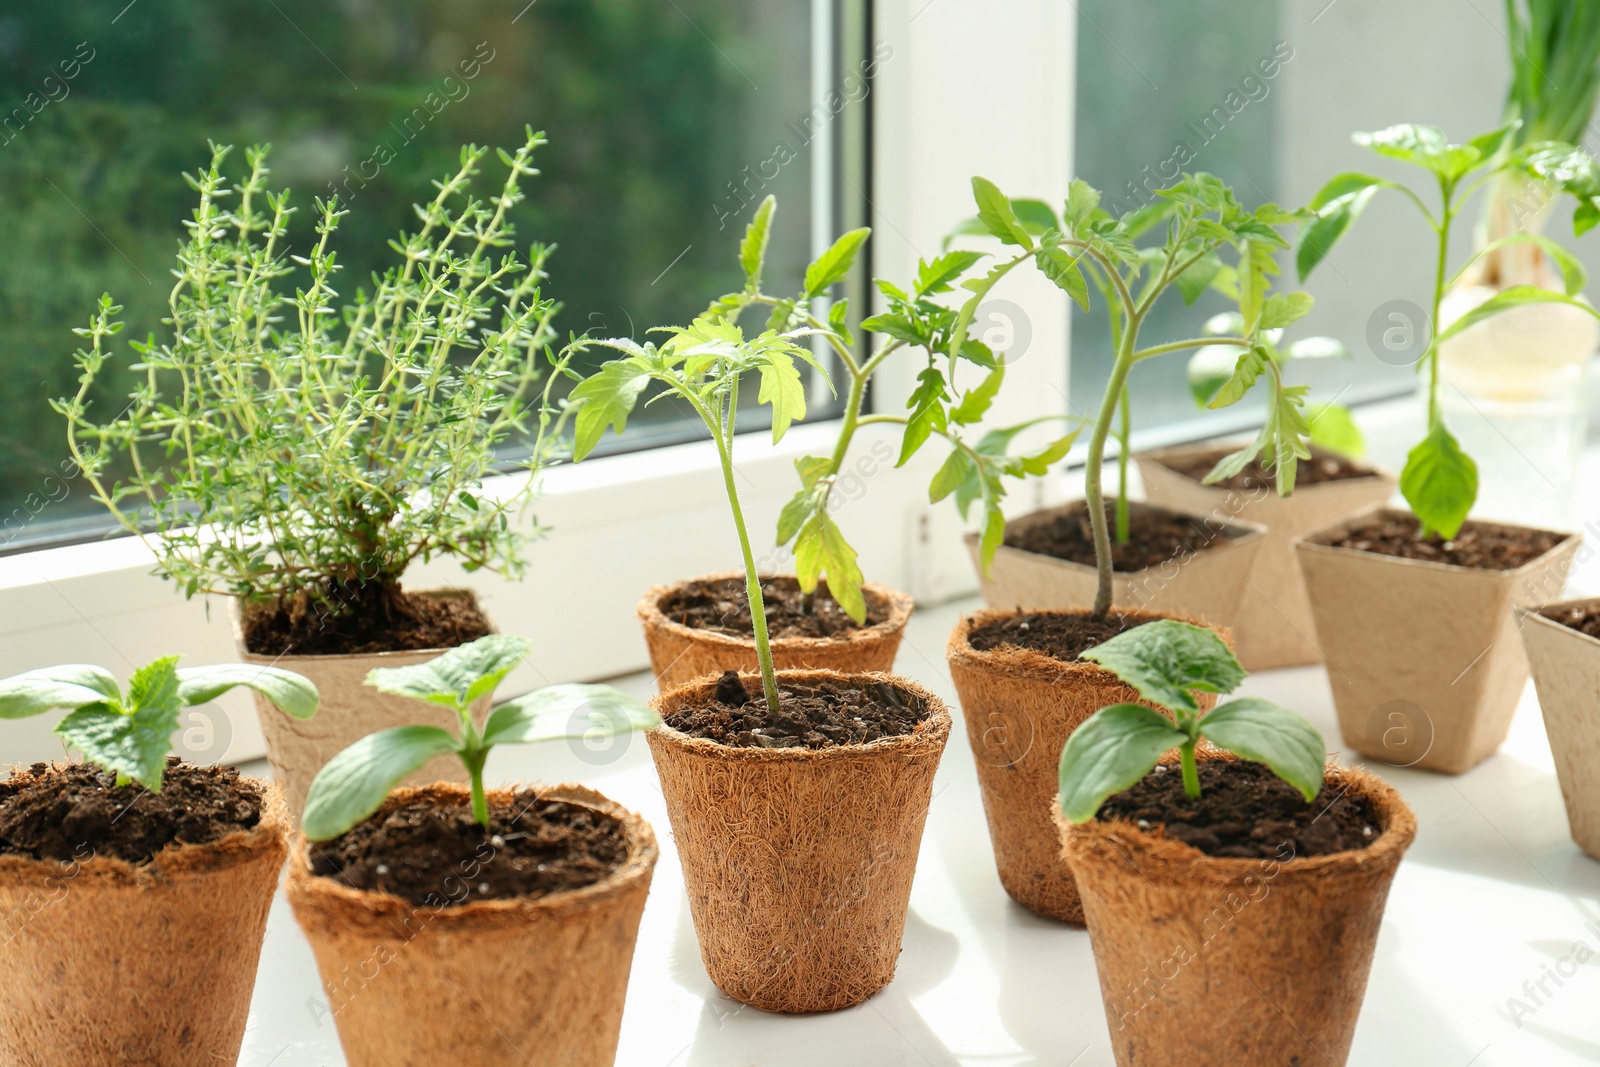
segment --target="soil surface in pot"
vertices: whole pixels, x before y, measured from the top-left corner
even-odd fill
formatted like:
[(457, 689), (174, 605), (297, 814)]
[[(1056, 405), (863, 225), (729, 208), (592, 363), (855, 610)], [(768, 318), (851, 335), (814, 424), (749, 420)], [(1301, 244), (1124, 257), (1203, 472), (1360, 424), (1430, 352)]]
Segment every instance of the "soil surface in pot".
[[(795, 577), (766, 577), (760, 584), (770, 638), (831, 638), (884, 622), (888, 615), (883, 606), (869, 592), (863, 592), (867, 610), (864, 626), (858, 626), (833, 599), (824, 580), (819, 585), (809, 611)], [(695, 580), (671, 592), (658, 601), (658, 608), (668, 619), (690, 628), (753, 639), (753, 621), (743, 577), (711, 581)]]
[(311, 847), (311, 872), (357, 889), (392, 894), (418, 906), (451, 907), (487, 899), (536, 898), (601, 882), (625, 862), (629, 853), (624, 826), (618, 819), (584, 806), (558, 800), (540, 800), (537, 789), (517, 792), (510, 803), (490, 804), (488, 831), (472, 820), (470, 806), (420, 798), (376, 814), (338, 838)]
[(1137, 626), (1153, 620), (1111, 613), (1105, 619), (1095, 620), (1090, 613), (1031, 612), (1015, 614), (983, 623), (969, 631), (968, 642), (975, 651), (988, 651), (1007, 646), (1038, 651), (1066, 662), (1079, 662), (1081, 653)]
[(1570, 608), (1555, 610), (1548, 609), (1542, 612), (1547, 618), (1592, 637), (1600, 638), (1600, 607), (1590, 607), (1576, 606)]
[[(1296, 488), (1330, 482), (1375, 477), (1375, 472), (1335, 453), (1314, 449), (1312, 458), (1297, 460), (1295, 482)], [(1206, 453), (1162, 458), (1159, 462), (1171, 470), (1199, 482), (1232, 450), (1219, 449)], [(1276, 474), (1255, 460), (1237, 475), (1212, 484), (1214, 488), (1241, 490), (1264, 488), (1276, 489)]]
[(1202, 797), (1194, 801), (1185, 794), (1178, 764), (1160, 765), (1132, 788), (1109, 798), (1096, 816), (1100, 821), (1127, 820), (1147, 830), (1163, 826), (1166, 835), (1214, 857), (1290, 859), (1365, 848), (1378, 838), (1380, 829), (1365, 797), (1333, 794), (1327, 787), (1309, 804), (1298, 791), (1261, 764), (1240, 760), (1203, 760), (1197, 765)]
[(336, 613), (326, 605), (314, 603), (301, 607), (285, 604), (246, 607), (242, 627), (248, 652), (258, 655), (341, 655), (446, 649), (471, 642), (492, 632), (488, 621), (471, 596), (415, 596), (395, 589), (387, 596), (376, 586), (370, 585), (346, 595), (330, 594), (330, 603), (340, 605)]
[(135, 864), (147, 862), (169, 844), (209, 844), (234, 832), (252, 829), (260, 823), (263, 797), (258, 787), (229, 766), (197, 767), (169, 755), (160, 793), (150, 792), (137, 783), (116, 787), (114, 776), (88, 763), (35, 764), (0, 784), (0, 854), (64, 861), (107, 855)]
[(733, 747), (824, 749), (837, 745), (860, 744), (911, 733), (930, 713), (921, 700), (886, 683), (875, 680), (828, 682), (817, 685), (779, 682), (779, 714), (773, 715), (767, 705), (758, 679), (748, 688), (736, 672), (728, 671), (719, 680), (708, 704), (680, 708), (664, 718), (666, 724), (683, 733)]
[(1547, 531), (1468, 521), (1454, 538), (1447, 541), (1431, 537), (1424, 539), (1418, 537), (1420, 522), (1411, 514), (1379, 515), (1354, 525), (1325, 542), (1331, 546), (1408, 559), (1486, 570), (1511, 570), (1522, 566), (1543, 555), (1565, 539), (1563, 535)]
[[(1207, 527), (1203, 521), (1179, 515), (1139, 502), (1130, 502), (1130, 537), (1126, 543), (1115, 542), (1114, 505), (1107, 506), (1108, 524), (1113, 533), (1112, 555), (1114, 571), (1132, 573), (1162, 564), (1176, 557), (1184, 557), (1226, 544), (1230, 538), (1225, 531)], [(1007, 525), (1003, 542), (1006, 546), (1094, 567), (1095, 559), (1092, 531), (1087, 509), (1079, 508), (1050, 516), (1044, 521), (1022, 521)]]

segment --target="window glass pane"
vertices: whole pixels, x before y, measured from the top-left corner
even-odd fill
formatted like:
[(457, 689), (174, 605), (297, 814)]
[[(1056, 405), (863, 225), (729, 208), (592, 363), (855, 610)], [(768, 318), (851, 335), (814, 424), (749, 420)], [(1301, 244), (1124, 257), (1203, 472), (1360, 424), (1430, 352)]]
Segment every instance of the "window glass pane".
[[(527, 123), (550, 136), (515, 218), (519, 242), (553, 242), (549, 291), (564, 304), (558, 330), (641, 337), (650, 325), (686, 321), (713, 296), (739, 285), (735, 250), (751, 205), (771, 191), (782, 204), (767, 271), (775, 289), (796, 288), (812, 249), (813, 162), (844, 126), (835, 115), (814, 113), (813, 41), (832, 14), (792, 0), (606, 0), (273, 0), (136, 0), (14, 6), (0, 18), (0, 103), (11, 108), (0, 131), (0, 361), (0, 399), (7, 414), (0, 451), (0, 550), (61, 532), (62, 523), (103, 518), (65, 460), (62, 422), (46, 405), (74, 384), (72, 327), (83, 325), (103, 290), (125, 306), (126, 338), (161, 332), (173, 255), (195, 197), (179, 175), (208, 162), (207, 138), (238, 146), (231, 164), (242, 168), (244, 146), (270, 141), (274, 187), (291, 186), (299, 209), (290, 239), (303, 250), (313, 223), (312, 196), (339, 194), (351, 209), (335, 241), (346, 295), (394, 259), (386, 241), (415, 223), (410, 204), (432, 195), (431, 180), (453, 171), (463, 142), (517, 147)], [(658, 440), (689, 429), (667, 405), (652, 405), (638, 419), (644, 440)], [(98, 398), (102, 410), (120, 402), (133, 376), (127, 372)], [(491, 157), (480, 180), (497, 182), (504, 169)]]

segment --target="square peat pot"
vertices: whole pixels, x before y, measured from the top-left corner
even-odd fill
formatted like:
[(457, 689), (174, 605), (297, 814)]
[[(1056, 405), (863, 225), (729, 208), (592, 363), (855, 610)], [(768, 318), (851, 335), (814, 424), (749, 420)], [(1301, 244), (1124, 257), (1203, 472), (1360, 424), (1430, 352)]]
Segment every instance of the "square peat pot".
[(1574, 840), (1586, 854), (1600, 861), (1600, 640), (1562, 623), (1561, 618), (1600, 609), (1600, 598), (1556, 602), (1537, 609), (1519, 609), (1522, 638), (1530, 664)]
[[(1503, 742), (1530, 671), (1513, 608), (1545, 604), (1559, 594), (1582, 537), (1567, 534), (1545, 553), (1512, 570), (1490, 570), (1408, 559), (1331, 545), (1341, 533), (1373, 516), (1400, 518), (1410, 513), (1375, 507), (1295, 542), (1345, 745), (1366, 756), (1396, 766), (1413, 766), (1450, 774), (1464, 773), (1492, 754)], [(1529, 528), (1480, 522), (1479, 527)]]
[(1267, 531), (1253, 562), (1232, 626), (1240, 660), (1249, 671), (1255, 671), (1320, 663), (1310, 605), (1295, 557), (1294, 539), (1390, 500), (1397, 481), (1391, 473), (1369, 466), (1356, 464), (1363, 476), (1298, 485), (1291, 496), (1281, 497), (1271, 485), (1242, 489), (1206, 485), (1173, 465), (1182, 460), (1219, 459), (1234, 448), (1209, 443), (1153, 451), (1134, 455), (1148, 501), (1181, 512), (1224, 515), (1262, 525)]
[[(1161, 509), (1193, 519), (1213, 534), (1213, 541), (1201, 550), (1175, 556), (1162, 564), (1133, 572), (1118, 572), (1114, 574), (1113, 603), (1116, 608), (1141, 610), (1192, 618), (1215, 626), (1232, 627), (1252, 568), (1266, 537), (1266, 528), (1256, 523), (1219, 515), (1194, 514), (1178, 509)], [(984, 575), (979, 554), (979, 534), (966, 536), (985, 600), (991, 608), (1039, 610), (1091, 610), (1099, 581), (1094, 567), (1004, 545), (998, 549), (988, 574)], [(1037, 523), (1047, 523), (1085, 510), (1082, 500), (1024, 515), (1007, 523), (1008, 530)]]

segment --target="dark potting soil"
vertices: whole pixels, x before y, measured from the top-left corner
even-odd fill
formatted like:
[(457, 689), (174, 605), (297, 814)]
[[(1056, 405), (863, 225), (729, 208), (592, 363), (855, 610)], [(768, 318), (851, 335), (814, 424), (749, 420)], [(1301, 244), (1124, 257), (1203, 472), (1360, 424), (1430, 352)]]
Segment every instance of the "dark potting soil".
[(136, 782), (117, 788), (114, 776), (88, 763), (37, 763), (0, 784), (0, 855), (80, 862), (92, 855), (107, 855), (140, 865), (171, 844), (208, 844), (236, 831), (253, 829), (260, 822), (263, 798), (259, 789), (230, 766), (197, 767), (169, 755), (160, 793), (150, 792)]
[[(795, 577), (762, 578), (761, 592), (770, 638), (831, 638), (861, 629), (843, 610), (828, 591), (825, 580), (820, 582), (809, 611)], [(664, 596), (658, 603), (659, 610), (671, 621), (696, 629), (748, 638), (753, 637), (752, 615), (743, 577), (711, 581), (695, 580)], [(879, 624), (887, 618), (885, 606), (869, 593), (863, 593), (867, 608), (865, 627)]]
[(1164, 827), (1166, 835), (1214, 857), (1289, 859), (1366, 848), (1381, 832), (1366, 798), (1325, 790), (1308, 804), (1298, 791), (1261, 764), (1239, 760), (1209, 760), (1198, 763), (1201, 799), (1192, 801), (1184, 791), (1179, 766), (1162, 764), (1134, 786), (1108, 799), (1097, 814), (1097, 819), (1133, 821), (1142, 828)]
[(312, 845), (310, 871), (357, 889), (390, 893), (418, 906), (449, 907), (486, 899), (535, 898), (600, 882), (627, 861), (628, 849), (624, 825), (612, 816), (561, 800), (544, 800), (532, 789), (515, 793), (510, 803), (489, 804), (490, 824), (487, 831), (472, 819), (469, 804), (444, 804), (420, 798), (369, 818), (331, 842)]
[(329, 603), (250, 605), (245, 610), (243, 626), (247, 650), (256, 655), (340, 655), (453, 648), (490, 634), (490, 624), (471, 596), (415, 596), (396, 589), (385, 591), (378, 585), (369, 585), (343, 595), (330, 594)]
[[(1225, 530), (1207, 526), (1203, 520), (1186, 517), (1141, 502), (1130, 502), (1130, 537), (1126, 543), (1115, 542), (1114, 506), (1107, 505), (1108, 527), (1113, 532), (1112, 555), (1114, 571), (1130, 573), (1161, 565), (1176, 557), (1184, 557), (1226, 543), (1229, 538)], [(1006, 546), (1095, 567), (1095, 555), (1088, 509), (1080, 507), (1041, 519), (1008, 524), (1003, 540)]]
[[(1300, 487), (1336, 481), (1375, 477), (1375, 472), (1335, 453), (1314, 449), (1312, 458), (1296, 460), (1295, 486)], [(1220, 449), (1211, 452), (1161, 459), (1162, 465), (1199, 483), (1230, 450)], [(1276, 488), (1276, 474), (1257, 460), (1233, 477), (1213, 483), (1214, 487), (1223, 489), (1248, 490), (1260, 487)]]
[(971, 630), (968, 637), (969, 644), (975, 651), (988, 651), (1005, 646), (1035, 650), (1066, 662), (1078, 662), (1081, 653), (1112, 638), (1125, 631), (1152, 620), (1115, 614), (1096, 620), (1088, 613), (1048, 612), (1020, 613), (989, 621)]
[(1562, 535), (1547, 531), (1468, 521), (1454, 538), (1447, 541), (1433, 537), (1419, 538), (1419, 521), (1409, 513), (1377, 514), (1327, 541), (1332, 546), (1409, 559), (1487, 570), (1509, 570), (1522, 566), (1549, 551), (1564, 539)]
[(1600, 607), (1585, 607), (1581, 605), (1558, 610), (1546, 609), (1541, 613), (1556, 622), (1592, 637), (1600, 638)]
[(843, 681), (814, 685), (779, 682), (779, 715), (771, 714), (757, 680), (747, 689), (737, 672), (728, 671), (718, 681), (709, 704), (681, 708), (665, 717), (665, 723), (680, 732), (735, 747), (824, 749), (836, 745), (859, 744), (912, 733), (917, 724), (927, 719), (930, 712), (921, 700), (882, 681)]

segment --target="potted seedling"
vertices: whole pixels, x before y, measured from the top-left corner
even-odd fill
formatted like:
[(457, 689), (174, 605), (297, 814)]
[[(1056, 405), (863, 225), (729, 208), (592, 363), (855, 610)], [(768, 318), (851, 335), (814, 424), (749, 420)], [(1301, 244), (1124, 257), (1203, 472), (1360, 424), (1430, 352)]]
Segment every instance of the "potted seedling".
[(1540, 608), (1518, 608), (1521, 636), (1528, 657), (1569, 820), (1571, 837), (1586, 854), (1600, 861), (1600, 745), (1600, 716), (1595, 715), (1595, 694), (1600, 691), (1600, 597), (1550, 603)]
[(1230, 694), (1246, 674), (1224, 643), (1209, 630), (1171, 620), (1134, 628), (1084, 653), (1167, 713), (1129, 702), (1101, 708), (1071, 736), (1060, 754), (1059, 782), (1065, 856), (1079, 886), (1117, 1064), (1122, 1067), (1182, 1060), (1253, 1067), (1346, 1062), (1390, 884), (1416, 829), (1415, 816), (1391, 787), (1362, 771), (1326, 765), (1322, 736), (1298, 715), (1261, 698), (1236, 698), (1202, 713), (1196, 693)]
[[(981, 178), (974, 181), (981, 209), (974, 227), (1028, 253), (1042, 271), (1083, 305), (1092, 279), (1104, 296), (1117, 348), (1112, 378), (1093, 421), (1086, 472), (1086, 501), (1011, 521), (983, 586), (995, 611), (962, 620), (950, 638), (946, 654), (968, 726), (1002, 884), (1018, 902), (1044, 916), (1081, 923), (1076, 887), (1061, 861), (1051, 812), (1055, 786), (1055, 757), (1071, 732), (1101, 705), (1138, 699), (1128, 687), (1078, 654), (1126, 629), (1166, 616), (1220, 624), (1231, 618), (1261, 539), (1260, 528), (1223, 512), (1200, 518), (1135, 506), (1129, 501), (1126, 458), (1128, 373), (1143, 360), (1208, 344), (1231, 349), (1235, 363), (1215, 397), (1219, 406), (1236, 402), (1263, 380), (1269, 392), (1270, 418), (1255, 441), (1218, 462), (1216, 477), (1232, 477), (1261, 455), (1287, 491), (1305, 447), (1304, 387), (1285, 384), (1270, 335), (1306, 314), (1311, 298), (1299, 293), (1268, 296), (1276, 251), (1286, 246), (1275, 227), (1291, 216), (1270, 205), (1247, 212), (1220, 181), (1205, 174), (1186, 176), (1149, 209), (1115, 219), (1099, 207), (1099, 193), (1075, 180), (1061, 218), (1045, 205), (1008, 201)], [(1234, 297), (1239, 309), (1236, 332), (1140, 348), (1139, 329), (1156, 300), (1171, 288), (1192, 301), (1210, 285)], [(1107, 508), (1101, 486), (1106, 444), (1114, 434), (1123, 446), (1116, 505)], [(1141, 251), (1135, 242), (1159, 222), (1167, 226), (1163, 244)], [(1237, 250), (1237, 268), (1222, 263), (1224, 249)]]
[[(1202, 443), (1141, 453), (1134, 456), (1148, 502), (1192, 514), (1228, 514), (1263, 525), (1267, 532), (1249, 574), (1231, 626), (1239, 659), (1250, 671), (1320, 663), (1309, 604), (1295, 557), (1293, 539), (1389, 499), (1396, 485), (1392, 474), (1359, 462), (1365, 442), (1348, 409), (1332, 402), (1307, 406), (1310, 455), (1295, 459), (1292, 496), (1273, 491), (1274, 472), (1258, 458), (1225, 480), (1213, 476), (1214, 468), (1233, 447)], [(1209, 409), (1231, 377), (1239, 353), (1226, 346), (1205, 346), (1189, 359), (1188, 382), (1197, 405)], [(1332, 338), (1310, 337), (1280, 345), (1282, 330), (1263, 333), (1260, 349), (1284, 371), (1305, 360), (1349, 357), (1348, 348)], [(1244, 329), (1237, 312), (1225, 312), (1209, 319), (1202, 330), (1209, 335), (1236, 334)]]
[(317, 691), (308, 680), (285, 670), (236, 664), (179, 669), (173, 656), (139, 667), (125, 689), (102, 667), (77, 664), (40, 669), (0, 681), (0, 720), (67, 710), (53, 732), (86, 761), (35, 764), (0, 782), (0, 944), (6, 944), (6, 966), (0, 969), (0, 1060), (8, 1064), (150, 1063), (163, 1064), (233, 1063), (240, 1052), (270, 903), (279, 880), (290, 824), (281, 795), (273, 783), (241, 777), (233, 767), (199, 767), (167, 754), (184, 708), (210, 702), (233, 687), (246, 686), (289, 715), (309, 719), (318, 709)]
[[(755, 211), (739, 249), (745, 287), (714, 300), (706, 314), (737, 324), (746, 312), (763, 317), (771, 329), (819, 339), (836, 360), (844, 406), (836, 441), (827, 456), (804, 456), (795, 463), (801, 486), (781, 511), (775, 543), (793, 559), (795, 574), (762, 577), (768, 639), (777, 668), (833, 669), (846, 672), (891, 670), (913, 604), (909, 595), (865, 580), (854, 550), (834, 516), (859, 430), (889, 424), (902, 434), (895, 465), (904, 466), (934, 436), (945, 441), (951, 452), (930, 483), (930, 501), (953, 497), (965, 518), (974, 502), (982, 503), (985, 559), (998, 547), (1007, 479), (1041, 474), (1069, 451), (1077, 430), (1025, 452), (1007, 453), (1015, 437), (1038, 422), (1079, 420), (1056, 416), (974, 435), (1000, 390), (1005, 370), (1002, 359), (969, 331), (979, 305), (1008, 273), (1031, 257), (1027, 252), (986, 265), (987, 253), (955, 250), (920, 264), (909, 288), (877, 280), (887, 310), (859, 324), (882, 339), (869, 351), (858, 350), (845, 298), (822, 307), (831, 288), (847, 277), (871, 231), (863, 227), (843, 235), (807, 269), (799, 294), (781, 297), (762, 291), (763, 268), (777, 201), (769, 196)], [(757, 669), (753, 615), (740, 572), (730, 572), (652, 588), (638, 604), (654, 669), (663, 692), (706, 673)], [(926, 358), (905, 414), (871, 410), (869, 384), (888, 359), (915, 353)], [(962, 393), (955, 385), (959, 363), (980, 371), (982, 379)], [(577, 388), (575, 398), (610, 389), (604, 378)], [(959, 287), (967, 294), (956, 308), (943, 301)]]
[[(1411, 511), (1376, 509), (1308, 534), (1296, 543), (1322, 652), (1329, 664), (1344, 743), (1371, 758), (1458, 774), (1490, 756), (1504, 740), (1529, 671), (1511, 606), (1542, 604), (1559, 595), (1580, 537), (1541, 529), (1468, 520), (1478, 491), (1477, 468), (1446, 424), (1441, 410), (1440, 345), (1478, 323), (1517, 307), (1556, 303), (1588, 308), (1575, 298), (1584, 276), (1574, 256), (1546, 237), (1521, 234), (1565, 267), (1566, 292), (1523, 285), (1506, 289), (1430, 336), (1416, 367), (1428, 379), (1424, 438), (1409, 452), (1398, 486)], [(1332, 178), (1309, 204), (1317, 217), (1307, 228), (1297, 258), (1301, 279), (1309, 275), (1380, 189), (1398, 192), (1419, 209), (1434, 232), (1431, 322), (1437, 322), (1450, 277), (1450, 224), (1478, 188), (1515, 169), (1570, 192), (1579, 202), (1578, 216), (1600, 213), (1600, 183), (1588, 158), (1569, 146), (1548, 144), (1510, 150), (1507, 126), (1457, 146), (1434, 127), (1402, 125), (1353, 137), (1356, 143), (1421, 169), (1439, 190), (1436, 212), (1413, 190), (1387, 179), (1351, 171)], [(1456, 271), (1457, 278), (1489, 250), (1481, 249)]]
[[(519, 256), (507, 214), (519, 201), (542, 135), (531, 133), (515, 155), (501, 151), (505, 180), (486, 201), (473, 194), (485, 149), (468, 145), (430, 203), (418, 207), (419, 226), (393, 243), (398, 262), (364, 288), (340, 284), (333, 240), (345, 211), (336, 198), (316, 201), (316, 241), (297, 256), (286, 246), (291, 196), (269, 190), (266, 148), (248, 152), (248, 175), (230, 186), (222, 171), (230, 150), (216, 146), (209, 167), (188, 179), (200, 196), (170, 296), (170, 337), (131, 344), (141, 381), (117, 414), (101, 414), (92, 398), (109, 367), (119, 308), (103, 296), (79, 353), (80, 389), (54, 406), (66, 419), (69, 448), (93, 492), (123, 527), (146, 540), (158, 570), (186, 594), (230, 597), (241, 659), (290, 667), (317, 681), (325, 713), (308, 722), (284, 720), (258, 701), (272, 769), (297, 818), (312, 776), (336, 751), (415, 709), (360, 686), (369, 669), (421, 662), (493, 629), (469, 591), (411, 591), (401, 585), (412, 563), (440, 557), (515, 578), (523, 572), (521, 509), (560, 421), (549, 401), (553, 372), (537, 405), (528, 396), (558, 307), (541, 292), (548, 249), (536, 244)], [(489, 488), (482, 481), (498, 461), (497, 450), (527, 430), (534, 439), (526, 477)]]
[(893, 978), (934, 774), (952, 723), (941, 701), (915, 683), (884, 673), (775, 669), (759, 574), (736, 486), (733, 454), (742, 378), (760, 374), (759, 402), (770, 405), (774, 440), (806, 412), (798, 362), (812, 362), (803, 331), (764, 330), (751, 338), (721, 315), (707, 314), (685, 328), (666, 328), (660, 345), (623, 339), (598, 342), (622, 353), (576, 389), (575, 459), (588, 454), (607, 425), (621, 433), (641, 393), (653, 382), (697, 412), (714, 439), (742, 559), (759, 671), (704, 678), (670, 689), (652, 702), (664, 721), (647, 735), (662, 783), (705, 967), (714, 983), (731, 997), (767, 1010), (790, 1012), (833, 1010), (861, 1002)]
[[(524, 639), (495, 633), (420, 664), (372, 670), (366, 684), (417, 707), (440, 706), (455, 720), (455, 732), (423, 723), (388, 728), (360, 740), (333, 758), (312, 783), (302, 826), (305, 838), (291, 850), (288, 895), (297, 919), (311, 944), (346, 1058), (353, 1067), (405, 1067), (438, 1064), (441, 1048), (477, 1064), (610, 1064), (614, 1059), (635, 937), (658, 852), (652, 829), (638, 816), (584, 786), (484, 788), (484, 764), (498, 745), (572, 737), (595, 737), (648, 727), (657, 721), (649, 709), (608, 685), (558, 684), (500, 703), (479, 726), (472, 712), (527, 655)], [(458, 761), (469, 783), (396, 788), (397, 783), (440, 754)]]

